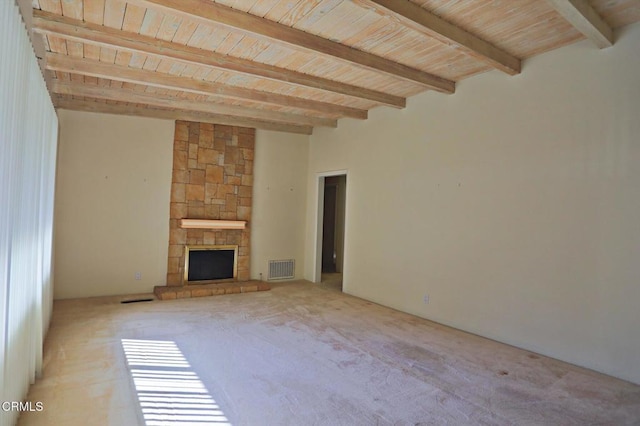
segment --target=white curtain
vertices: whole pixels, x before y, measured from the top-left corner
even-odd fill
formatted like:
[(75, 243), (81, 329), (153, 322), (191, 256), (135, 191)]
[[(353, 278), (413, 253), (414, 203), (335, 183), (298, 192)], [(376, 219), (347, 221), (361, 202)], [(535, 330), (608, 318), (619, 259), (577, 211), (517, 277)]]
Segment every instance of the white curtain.
[[(44, 335), (49, 323), (52, 303), (52, 246), (54, 185), (58, 126), (57, 119), (26, 30), (15, 2), (11, 0), (1, 0), (0, 5), (0, 354), (0, 402), (24, 400), (29, 386), (42, 369), (42, 347)], [(0, 426), (14, 425), (19, 412), (0, 410)]]

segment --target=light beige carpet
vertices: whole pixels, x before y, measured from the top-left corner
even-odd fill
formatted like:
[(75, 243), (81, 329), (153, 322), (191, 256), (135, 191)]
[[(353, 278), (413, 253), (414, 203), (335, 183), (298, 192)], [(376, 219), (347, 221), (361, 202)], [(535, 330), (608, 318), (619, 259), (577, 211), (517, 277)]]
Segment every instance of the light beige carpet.
[(273, 285), (272, 291), (182, 300), (120, 305), (118, 297), (57, 301), (46, 345), (44, 377), (31, 388), (29, 399), (43, 402), (45, 411), (22, 414), (20, 425), (251, 425), (640, 425), (640, 386), (455, 330), (345, 295), (330, 287), (298, 282)]

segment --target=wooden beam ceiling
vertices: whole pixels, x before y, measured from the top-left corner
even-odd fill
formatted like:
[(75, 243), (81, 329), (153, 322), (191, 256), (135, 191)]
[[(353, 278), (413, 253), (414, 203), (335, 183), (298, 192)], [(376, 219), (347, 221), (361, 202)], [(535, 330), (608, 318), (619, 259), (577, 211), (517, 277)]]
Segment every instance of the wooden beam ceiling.
[(586, 0), (548, 0), (558, 13), (564, 17), (568, 22), (600, 48), (604, 48), (612, 46), (614, 42), (613, 32), (611, 28), (593, 8)]
[(406, 100), (400, 97), (327, 79), (255, 62), (173, 43), (141, 35), (81, 21), (50, 13), (34, 10), (33, 24), (35, 32), (58, 36), (69, 40), (150, 55), (187, 64), (205, 66), (266, 78), (277, 81), (331, 92), (367, 100), (392, 107), (401, 108), (406, 107)]
[(151, 73), (145, 70), (122, 66), (109, 63), (71, 57), (63, 54), (48, 53), (45, 58), (45, 65), (48, 70), (63, 72), (155, 87), (165, 89), (188, 92), (202, 95), (250, 101), (314, 111), (320, 115), (339, 115), (359, 119), (367, 119), (367, 111), (328, 103), (298, 98), (291, 96), (270, 93), (201, 80), (194, 79), (156, 72)]
[(154, 93), (150, 94), (126, 89), (64, 82), (57, 80), (52, 83), (51, 91), (58, 94), (108, 100), (168, 108), (174, 108), (185, 111), (192, 111), (202, 113), (233, 116), (245, 119), (277, 122), (287, 124), (298, 124), (312, 126), (337, 127), (337, 120), (324, 118), (310, 117), (302, 115), (247, 108), (246, 107), (186, 99)]
[(39, 62), (50, 80), (47, 85), (58, 108), (63, 108), (171, 119), (179, 119), (310, 134), (314, 126), (335, 127), (341, 118), (367, 119), (368, 110), (383, 105), (404, 109), (407, 97), (429, 90), (452, 94), (458, 81), (493, 68), (511, 75), (521, 72), (522, 60), (581, 39), (578, 30), (602, 47), (613, 45), (613, 29), (638, 21), (638, 0), (529, 0), (518, 1), (418, 0), (35, 0), (20, 0), (23, 9), (34, 6), (33, 14), (24, 20), (46, 51)]
[(511, 75), (519, 74), (521, 70), (521, 61), (517, 58), (482, 39), (454, 25), (435, 15), (418, 5), (408, 0), (369, 0), (373, 4), (378, 5), (394, 13), (415, 29), (448, 45), (454, 45), (467, 54)]
[(116, 105), (93, 101), (70, 99), (54, 95), (53, 100), (55, 108), (72, 110), (134, 116), (175, 120), (191, 121), (236, 126), (254, 128), (277, 131), (310, 135), (313, 128), (309, 126), (293, 124), (283, 124), (258, 120), (244, 119), (232, 116), (212, 114), (206, 114), (175, 109), (151, 108), (147, 108), (131, 105)]
[(168, 13), (190, 19), (205, 25), (216, 23), (252, 34), (256, 34), (266, 37), (275, 42), (287, 44), (294, 47), (306, 49), (348, 62), (362, 67), (380, 72), (415, 83), (419, 83), (428, 88), (445, 93), (453, 93), (455, 89), (455, 82), (437, 76), (339, 43), (284, 25), (207, 0), (129, 0), (130, 3), (159, 10)]

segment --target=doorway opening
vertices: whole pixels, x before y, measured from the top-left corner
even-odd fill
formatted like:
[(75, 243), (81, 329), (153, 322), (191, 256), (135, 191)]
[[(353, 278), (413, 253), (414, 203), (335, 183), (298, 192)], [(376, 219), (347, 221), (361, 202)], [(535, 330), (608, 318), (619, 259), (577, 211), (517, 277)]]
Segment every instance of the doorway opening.
[(316, 272), (316, 281), (341, 291), (343, 282), (344, 259), (345, 223), (346, 197), (346, 189), (347, 177), (345, 172), (335, 172), (337, 173), (319, 176), (318, 189), (318, 220)]

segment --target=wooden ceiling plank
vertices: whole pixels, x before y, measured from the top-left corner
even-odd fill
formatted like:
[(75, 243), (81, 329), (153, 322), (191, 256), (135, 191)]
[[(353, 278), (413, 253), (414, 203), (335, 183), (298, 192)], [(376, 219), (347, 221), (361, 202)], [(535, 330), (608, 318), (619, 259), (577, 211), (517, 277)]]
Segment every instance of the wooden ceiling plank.
[(136, 6), (131, 5), (126, 8), (125, 14), (123, 19), (122, 30), (126, 31), (135, 32), (139, 32), (145, 17), (146, 9)]
[(312, 126), (337, 127), (337, 122), (333, 119), (311, 117), (302, 115), (255, 109), (217, 103), (181, 99), (159, 93), (152, 94), (144, 93), (146, 86), (139, 86), (140, 92), (123, 89), (110, 88), (106, 89), (96, 86), (58, 82), (54, 80), (51, 89), (53, 93), (110, 100), (114, 101), (145, 104), (160, 107), (232, 116), (248, 119), (271, 121), (282, 123)]
[(177, 44), (186, 45), (198, 27), (197, 23), (190, 21), (185, 22), (183, 21), (180, 25), (171, 41)]
[(55, 71), (81, 74), (100, 78), (117, 80), (129, 83), (150, 85), (171, 90), (185, 91), (198, 94), (224, 96), (233, 98), (315, 111), (320, 113), (343, 116), (360, 119), (367, 119), (367, 111), (323, 102), (302, 99), (290, 96), (218, 84), (202, 80), (187, 79), (183, 77), (157, 73), (151, 73), (138, 69), (99, 62), (71, 58), (65, 55), (57, 55), (49, 52), (46, 56), (48, 69)]
[(84, 20), (92, 23), (102, 25), (104, 20), (104, 12), (105, 0), (93, 0), (87, 1), (84, 5)]
[(210, 82), (215, 82), (218, 78), (220, 75), (224, 74), (224, 71), (219, 69), (213, 69), (209, 68), (208, 67), (209, 71), (203, 78), (203, 80)]
[(289, 26), (296, 26), (306, 16), (317, 7), (321, 4), (324, 3), (323, 0), (304, 0), (299, 2), (296, 6), (291, 7), (287, 13), (279, 20), (279, 23)]
[[(132, 31), (150, 37), (156, 37), (159, 29), (162, 23), (163, 18), (163, 14), (158, 12), (154, 10), (144, 9), (142, 6), (141, 9), (143, 13), (143, 19), (141, 25), (138, 30)], [(123, 31), (127, 29), (123, 27)], [(134, 5), (129, 5), (132, 7)]]
[(206, 68), (193, 65), (186, 65), (182, 71), (179, 75), (182, 77), (191, 79), (196, 78), (202, 79), (202, 78), (198, 76), (202, 75), (197, 73)]
[[(71, 82), (78, 83), (84, 83), (84, 76), (75, 74), (71, 74), (70, 76)], [(57, 80), (53, 80), (54, 83)]]
[(454, 45), (470, 56), (487, 63), (496, 68), (511, 75), (519, 74), (521, 70), (521, 60), (459, 27), (448, 22), (418, 5), (408, 0), (368, 0), (371, 2), (391, 11), (405, 21), (410, 21), (418, 25), (413, 28), (448, 45)]
[(204, 41), (208, 39), (214, 31), (214, 30), (211, 26), (199, 25), (198, 26), (189, 38), (186, 44), (187, 46), (199, 48), (204, 42)]
[(67, 51), (69, 55), (74, 57), (83, 58), (84, 54), (83, 43), (77, 42), (67, 41)]
[(334, 8), (328, 13), (323, 16), (313, 25), (305, 28), (307, 32), (313, 33), (321, 37), (336, 40), (343, 40), (347, 38), (342, 32), (347, 31), (351, 33), (355, 31), (358, 25), (357, 19), (369, 13), (368, 11), (364, 13), (362, 8), (357, 6), (352, 0), (347, 1), (343, 1)]
[(216, 49), (216, 53), (227, 55), (240, 43), (245, 36), (244, 34), (240, 34), (235, 32), (230, 32), (219, 45)]
[(296, 16), (305, 5), (308, 5), (308, 7), (315, 6), (315, 1), (299, 0), (292, 1), (288, 0), (284, 0), (275, 5), (265, 16), (267, 18), (271, 20), (276, 21), (284, 25), (291, 26), (293, 23)]
[(455, 83), (429, 73), (362, 51), (341, 44), (312, 34), (243, 12), (206, 0), (129, 0), (130, 2), (152, 8), (156, 8), (172, 14), (176, 14), (206, 24), (217, 23), (253, 34), (258, 34), (278, 42), (313, 51), (352, 63), (358, 66), (377, 71), (399, 78), (421, 84), (426, 87), (444, 93), (453, 93), (455, 89)]
[[(61, 1), (62, 10), (62, 14), (67, 17), (80, 20), (84, 20), (83, 5), (83, 0), (73, 0), (71, 1)], [(84, 55), (83, 43), (79, 42), (67, 41), (67, 51), (70, 56), (78, 57), (82, 58)]]
[[(68, 54), (66, 41), (64, 38), (58, 37), (54, 35), (47, 35), (48, 43), (49, 47), (52, 52)], [(36, 13), (35, 9), (33, 13)]]
[(263, 17), (278, 3), (278, 0), (262, 0), (258, 1), (255, 1), (248, 11), (249, 12), (256, 16)]
[(100, 26), (40, 11), (34, 9), (34, 31), (50, 35), (56, 35), (71, 40), (98, 44), (104, 47), (117, 48), (197, 65), (204, 65), (212, 67), (269, 79), (290, 84), (308, 87), (363, 99), (398, 108), (405, 108), (407, 99), (396, 96), (319, 77), (309, 75), (265, 64), (258, 64), (246, 59), (232, 57), (187, 46), (177, 46), (173, 43), (136, 34), (125, 32), (104, 26)]
[(343, 0), (307, 0), (310, 5), (309, 7), (305, 7), (302, 13), (296, 19), (292, 26), (299, 28), (300, 26), (305, 28), (315, 24), (324, 17), (331, 13), (333, 10), (341, 4)]
[(220, 115), (196, 113), (191, 111), (173, 110), (157, 108), (144, 108), (128, 105), (112, 105), (98, 101), (80, 100), (73, 100), (66, 98), (58, 97), (53, 101), (56, 108), (63, 109), (104, 113), (143, 117), (201, 122), (255, 128), (292, 133), (303, 134), (308, 135), (312, 134), (312, 127), (308, 126), (285, 124), (238, 118)]
[(58, 14), (62, 14), (62, 9), (61, 0), (39, 0), (40, 8), (44, 11)]
[(53, 51), (49, 43), (49, 38), (48, 36), (44, 36), (42, 37), (41, 37), (43, 41), (43, 44), (45, 51)]
[(164, 59), (156, 56), (148, 56), (143, 66), (143, 69), (149, 71), (156, 71), (160, 63), (160, 62)]
[(125, 0), (105, 0), (104, 19), (104, 25), (113, 28), (117, 29), (121, 29), (123, 24), (127, 4)]
[(548, 0), (555, 10), (575, 28), (600, 48), (604, 48), (612, 46), (614, 42), (613, 30), (600, 16), (586, 0)]
[(118, 51), (116, 55), (115, 64), (123, 66), (129, 66), (130, 63), (133, 55), (131, 52), (123, 51)]
[(117, 54), (117, 50), (112, 48), (102, 47), (100, 51), (100, 61), (110, 63), (115, 63), (116, 56)]
[(132, 51), (127, 51), (132, 54), (131, 57), (130, 61), (128, 65), (129, 67), (141, 69), (144, 65), (147, 55), (145, 54), (140, 53)]
[(176, 75), (170, 71), (172, 70), (173, 64), (177, 64), (174, 62), (163, 60), (159, 63), (159, 64), (156, 70), (159, 73), (172, 74)]
[(85, 44), (83, 49), (84, 55), (85, 58), (93, 60), (99, 60), (101, 48), (98, 46), (89, 44)]
[(231, 55), (235, 57), (240, 57), (240, 58), (253, 60), (256, 55), (266, 48), (266, 44), (260, 43), (264, 40), (259, 41), (254, 38), (250, 37), (243, 37), (233, 48), (230, 52)]
[(189, 65), (183, 63), (177, 62), (173, 62), (170, 68), (168, 73), (174, 75), (179, 76), (183, 76), (184, 69), (185, 70), (188, 66)]
[(72, 1), (61, 1), (62, 10), (62, 14), (71, 18), (83, 20), (83, 0), (74, 0)]
[(156, 37), (167, 41), (171, 41), (175, 36), (177, 31), (181, 24), (182, 19), (178, 17), (168, 16), (164, 15), (161, 25), (156, 36)]

